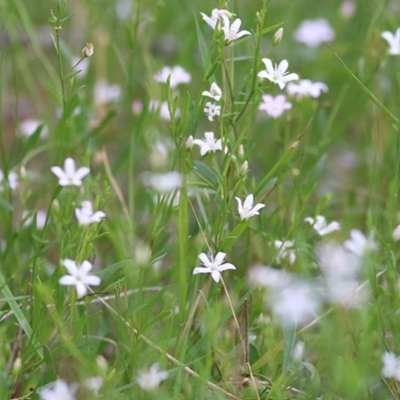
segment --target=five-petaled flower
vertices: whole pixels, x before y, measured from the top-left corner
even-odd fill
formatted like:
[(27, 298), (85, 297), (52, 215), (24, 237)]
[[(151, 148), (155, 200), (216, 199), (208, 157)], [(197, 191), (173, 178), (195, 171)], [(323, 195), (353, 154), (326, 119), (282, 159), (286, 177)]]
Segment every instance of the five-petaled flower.
[(292, 104), (286, 101), (286, 96), (282, 95), (278, 95), (274, 97), (270, 95), (262, 95), (263, 102), (259, 106), (259, 110), (264, 110), (267, 114), (273, 118), (277, 118), (282, 115), (284, 111), (292, 108)]
[(220, 24), (224, 17), (226, 18), (230, 18), (234, 15), (233, 14), (226, 10), (222, 9), (213, 9), (210, 17), (203, 13), (199, 13), (201, 14), (204, 21), (213, 29), (217, 27), (221, 28)]
[(167, 371), (163, 371), (159, 369), (159, 364), (155, 363), (148, 370), (140, 371), (137, 377), (137, 382), (142, 389), (146, 391), (151, 391), (158, 388), (162, 382), (164, 380), (168, 378), (169, 374)]
[(226, 43), (228, 44), (234, 40), (241, 38), (243, 36), (252, 34), (248, 31), (244, 30), (243, 31), (239, 31), (241, 24), (241, 20), (237, 18), (237, 20), (236, 18), (232, 24), (231, 24), (228, 18), (223, 16), (223, 24), (222, 29)]
[(318, 98), (323, 92), (328, 92), (328, 88), (326, 84), (322, 82), (313, 82), (307, 79), (302, 79), (296, 83), (290, 82), (287, 87), (287, 91), (290, 96), (295, 96), (299, 99), (306, 97)]
[(222, 140), (220, 139), (216, 140), (214, 137), (214, 133), (212, 132), (205, 132), (205, 140), (197, 139), (193, 139), (193, 143), (199, 146), (200, 146), (200, 153), (203, 157), (206, 153), (210, 152), (214, 152), (218, 150), (222, 150)]
[(276, 84), (282, 89), (284, 88), (287, 82), (294, 80), (298, 80), (299, 76), (297, 74), (293, 73), (288, 74), (287, 70), (288, 68), (288, 64), (287, 60), (282, 60), (279, 65), (275, 65), (274, 67), (271, 60), (267, 58), (263, 58), (262, 60), (265, 65), (266, 69), (259, 72), (258, 77), (267, 79)]
[(38, 390), (40, 400), (54, 400), (58, 399), (67, 400), (76, 400), (75, 394), (78, 389), (78, 385), (76, 383), (72, 384), (68, 384), (68, 383), (61, 379), (57, 379), (56, 381), (49, 385)]
[(88, 225), (96, 222), (100, 222), (106, 215), (103, 211), (99, 211), (93, 212), (92, 203), (89, 201), (83, 201), (81, 204), (81, 208), (76, 208), (75, 210), (75, 214), (77, 219), (79, 223), (79, 225)]
[(262, 208), (266, 206), (265, 205), (261, 203), (259, 203), (253, 206), (254, 201), (254, 197), (252, 193), (246, 197), (246, 198), (243, 204), (242, 203), (241, 199), (239, 197), (235, 197), (238, 203), (238, 210), (241, 220), (246, 220), (254, 216), (259, 215), (258, 211)]
[(89, 275), (89, 273), (92, 268), (92, 264), (88, 261), (84, 261), (79, 266), (74, 260), (66, 259), (62, 261), (69, 274), (63, 276), (58, 280), (61, 285), (71, 286), (75, 286), (78, 297), (84, 296), (87, 292), (89, 285), (96, 286), (100, 285), (101, 281), (100, 277), (93, 275)]
[(90, 168), (86, 167), (82, 167), (76, 170), (75, 161), (71, 158), (67, 158), (64, 163), (64, 171), (60, 166), (55, 166), (51, 167), (51, 171), (58, 177), (60, 186), (82, 186), (82, 180), (85, 176), (89, 174)]
[(214, 117), (216, 116), (220, 116), (221, 108), (221, 106), (211, 102), (207, 102), (203, 110), (207, 117), (209, 121), (214, 121)]
[(210, 273), (214, 281), (218, 283), (221, 277), (221, 272), (231, 269), (234, 270), (237, 268), (232, 264), (230, 263), (224, 263), (224, 261), (226, 254), (222, 252), (218, 252), (214, 259), (213, 255), (209, 259), (205, 253), (202, 253), (198, 256), (204, 266), (202, 267), (196, 267), (193, 272), (193, 274), (206, 273)]
[(222, 95), (222, 91), (218, 85), (214, 82), (211, 84), (210, 91), (203, 91), (202, 94), (204, 96), (209, 97), (215, 100), (215, 101), (219, 101), (221, 99)]
[(389, 45), (389, 54), (392, 55), (400, 55), (400, 28), (398, 28), (395, 34), (392, 33), (388, 31), (385, 31), (381, 33), (381, 37), (387, 41)]

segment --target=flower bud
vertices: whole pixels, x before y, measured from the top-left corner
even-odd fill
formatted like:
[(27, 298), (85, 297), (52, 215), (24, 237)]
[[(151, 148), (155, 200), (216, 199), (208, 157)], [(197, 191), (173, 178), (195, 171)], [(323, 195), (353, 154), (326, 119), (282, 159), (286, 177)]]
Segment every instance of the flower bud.
[(241, 167), (240, 172), (241, 174), (246, 175), (248, 171), (248, 161), (246, 161), (248, 160), (244, 161)]
[(240, 144), (238, 148), (238, 156), (242, 159), (244, 156), (244, 148), (242, 144)]
[(274, 35), (273, 39), (273, 43), (274, 45), (278, 45), (280, 42), (282, 38), (283, 34), (283, 29), (282, 27), (278, 29)]
[(84, 57), (91, 57), (93, 55), (94, 51), (94, 47), (92, 43), (87, 43), (85, 47), (82, 49), (82, 53)]
[(191, 149), (193, 147), (194, 141), (193, 137), (194, 136), (190, 135), (186, 142), (186, 147), (187, 149)]

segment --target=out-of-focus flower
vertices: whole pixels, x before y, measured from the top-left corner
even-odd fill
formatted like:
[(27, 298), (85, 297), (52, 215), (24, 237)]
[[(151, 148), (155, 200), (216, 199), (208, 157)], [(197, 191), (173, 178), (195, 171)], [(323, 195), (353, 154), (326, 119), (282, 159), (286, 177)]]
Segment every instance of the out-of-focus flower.
[[(40, 210), (36, 212), (36, 228), (40, 230), (44, 228), (47, 216), (47, 213), (43, 211)], [(23, 211), (22, 216), (22, 220), (24, 220), (23, 226), (26, 227), (32, 224), (34, 220), (34, 216), (33, 215), (27, 216), (32, 213), (28, 211)]]
[(265, 65), (266, 69), (259, 72), (258, 77), (267, 79), (272, 82), (276, 84), (282, 89), (284, 88), (286, 84), (290, 81), (299, 79), (298, 75), (294, 73), (287, 74), (288, 64), (287, 60), (282, 60), (279, 65), (275, 65), (274, 67), (271, 60), (267, 58), (263, 58), (262, 60)]
[(382, 358), (383, 366), (381, 371), (381, 375), (386, 378), (393, 378), (400, 382), (400, 357), (396, 356), (393, 352), (385, 352)]
[(273, 37), (273, 44), (275, 45), (279, 44), (282, 39), (283, 35), (283, 29), (281, 26), (276, 32)]
[(267, 266), (257, 265), (250, 268), (248, 272), (248, 276), (249, 284), (253, 286), (262, 286), (271, 289), (275, 291), (280, 291), (292, 284), (293, 284), (294, 280), (293, 276), (288, 272), (282, 269), (277, 269)]
[(134, 259), (137, 264), (141, 266), (147, 264), (151, 260), (152, 252), (151, 248), (147, 243), (140, 241), (135, 244), (134, 249)]
[(93, 212), (92, 203), (89, 201), (82, 201), (81, 206), (81, 208), (76, 208), (75, 210), (75, 214), (80, 226), (81, 225), (84, 226), (99, 222), (106, 217), (106, 215), (103, 211), (99, 211)]
[(218, 85), (214, 82), (211, 84), (210, 91), (203, 91), (202, 94), (204, 96), (209, 97), (215, 100), (215, 101), (219, 101), (221, 99), (222, 95), (222, 91)]
[(86, 167), (82, 167), (76, 170), (75, 161), (71, 158), (67, 158), (64, 163), (64, 171), (60, 166), (56, 166), (51, 167), (51, 171), (56, 175), (59, 180), (59, 185), (62, 186), (78, 186), (78, 187), (82, 185), (82, 180), (85, 176), (89, 174), (90, 168)]
[(63, 380), (57, 379), (56, 381), (46, 387), (40, 388), (38, 392), (40, 400), (76, 400), (75, 394), (78, 388), (78, 384), (69, 384)]
[(169, 150), (167, 142), (160, 141), (156, 141), (151, 147), (150, 159), (150, 163), (152, 167), (156, 169), (160, 169), (166, 167), (168, 160)]
[[(151, 100), (149, 104), (149, 110), (152, 111), (159, 111), (159, 114), (161, 118), (167, 121), (171, 121), (171, 116), (167, 101), (160, 102), (156, 100)], [(179, 116), (180, 114), (180, 110), (176, 108), (175, 112), (175, 116)]]
[(199, 13), (201, 14), (204, 21), (213, 29), (214, 29), (218, 26), (220, 28), (222, 28), (221, 23), (222, 25), (223, 18), (225, 17), (229, 19), (234, 15), (228, 11), (223, 9), (213, 9), (210, 17), (203, 13)]
[(292, 108), (292, 104), (286, 101), (286, 96), (282, 95), (277, 95), (279, 96), (274, 97), (270, 95), (262, 95), (263, 102), (259, 106), (259, 110), (267, 111), (265, 112), (273, 118), (277, 118), (282, 115), (284, 111)]
[(220, 116), (220, 114), (221, 106), (211, 102), (207, 102), (205, 105), (204, 110), (203, 110), (207, 117), (209, 121), (214, 121), (214, 117), (216, 116)]
[[(11, 190), (15, 190), (18, 188), (19, 184), (19, 178), (18, 173), (14, 172), (9, 172), (7, 181), (8, 185)], [(0, 192), (3, 191), (5, 185), (4, 180), (4, 174), (2, 170), (0, 170)]]
[(120, 20), (124, 20), (128, 18), (131, 14), (132, 9), (133, 5), (131, 0), (118, 0), (116, 4), (116, 14)]
[(58, 280), (61, 285), (71, 286), (75, 286), (78, 297), (82, 297), (87, 293), (89, 285), (94, 286), (98, 286), (101, 282), (101, 278), (97, 276), (93, 275), (89, 275), (89, 273), (92, 268), (92, 264), (88, 261), (84, 261), (79, 265), (74, 260), (66, 259), (62, 261), (69, 274), (63, 276)]
[(394, 241), (399, 241), (400, 239), (400, 225), (398, 225), (393, 231), (392, 236)]
[(344, 247), (354, 254), (360, 257), (364, 256), (365, 252), (376, 250), (378, 247), (377, 243), (374, 240), (372, 236), (366, 238), (364, 234), (360, 230), (354, 229), (350, 231), (350, 239), (344, 242)]
[(182, 184), (182, 176), (179, 172), (175, 171), (163, 173), (152, 173), (146, 172), (142, 174), (143, 179), (144, 183), (148, 185), (158, 192), (163, 193), (169, 193), (176, 190), (180, 188)]
[(385, 31), (381, 33), (381, 37), (387, 41), (389, 45), (389, 54), (392, 55), (400, 55), (400, 27), (394, 34), (388, 31)]
[(164, 66), (161, 71), (154, 76), (155, 80), (159, 82), (167, 82), (168, 77), (170, 77), (170, 87), (173, 88), (177, 87), (180, 84), (184, 83), (186, 84), (191, 82), (191, 74), (189, 73), (180, 66), (176, 66), (172, 67)]
[(338, 222), (334, 221), (329, 224), (328, 225), (324, 216), (318, 215), (315, 219), (311, 217), (309, 217), (305, 218), (305, 222), (307, 222), (311, 224), (316, 232), (320, 235), (323, 236), (335, 231), (340, 230), (340, 225)]
[(302, 341), (297, 341), (295, 345), (292, 352), (292, 356), (295, 361), (299, 362), (304, 358), (305, 350), (305, 343)]
[(224, 261), (226, 254), (222, 252), (218, 252), (214, 259), (212, 255), (209, 259), (205, 253), (202, 253), (198, 256), (204, 266), (202, 267), (196, 267), (193, 272), (193, 274), (206, 273), (210, 273), (214, 281), (218, 283), (221, 277), (221, 272), (231, 269), (231, 270), (235, 270), (236, 268), (233, 264), (229, 263), (224, 263)]
[(277, 261), (280, 263), (283, 258), (289, 257), (289, 260), (292, 265), (295, 262), (296, 258), (296, 254), (294, 248), (294, 241), (287, 240), (285, 241), (275, 240), (274, 243), (275, 248), (279, 249), (278, 255), (276, 257)]
[(216, 140), (214, 137), (214, 133), (212, 132), (205, 132), (205, 140), (198, 139), (194, 139), (193, 142), (194, 144), (199, 146), (200, 148), (200, 153), (203, 157), (206, 153), (211, 152), (215, 152), (219, 150), (222, 150), (222, 140), (220, 139)]
[(121, 96), (121, 89), (119, 85), (113, 84), (115, 85), (110, 85), (107, 81), (102, 79), (96, 82), (94, 89), (94, 101), (97, 106), (102, 106), (106, 104), (115, 102), (119, 100)]
[(335, 32), (329, 24), (327, 20), (321, 18), (319, 19), (311, 20), (307, 20), (303, 21), (295, 32), (294, 35), (295, 40), (299, 42), (304, 44), (309, 47), (314, 48), (325, 42), (331, 42), (335, 37)]
[(229, 20), (227, 17), (223, 17), (223, 21), (222, 32), (223, 30), (225, 40), (227, 44), (242, 37), (246, 35), (250, 35), (252, 34), (248, 31), (244, 30), (240, 32), (241, 21), (240, 19), (236, 18), (232, 24), (231, 25)]
[(356, 10), (356, 2), (353, 0), (344, 0), (341, 5), (340, 7), (340, 11), (341, 15), (345, 18), (351, 18), (354, 14)]
[(241, 220), (246, 220), (254, 216), (259, 215), (259, 210), (266, 206), (263, 204), (259, 203), (253, 206), (254, 200), (254, 198), (253, 194), (249, 194), (246, 198), (243, 204), (242, 203), (241, 199), (239, 197), (235, 197), (238, 203), (238, 210)]
[(44, 123), (40, 121), (35, 119), (26, 119), (19, 124), (19, 131), (20, 135), (27, 138), (31, 136), (36, 132), (39, 127), (41, 127), (40, 137), (43, 138), (48, 136), (48, 130), (47, 126), (43, 124)]
[(313, 82), (307, 79), (302, 79), (295, 83), (291, 81), (287, 86), (287, 91), (290, 96), (295, 96), (300, 99), (304, 97), (308, 97), (317, 98), (323, 93), (328, 92), (328, 88), (326, 84), (322, 82)]
[(151, 391), (157, 389), (163, 381), (167, 379), (169, 375), (169, 372), (160, 370), (158, 363), (154, 363), (148, 370), (140, 371), (137, 377), (137, 382), (141, 388), (146, 391)]
[(137, 99), (133, 101), (132, 106), (132, 110), (133, 114), (137, 115), (141, 113), (143, 109), (143, 104), (141, 100)]
[(104, 383), (103, 377), (99, 376), (94, 376), (92, 377), (86, 378), (83, 382), (82, 386), (89, 390), (94, 394), (92, 395), (98, 396), (99, 392), (102, 387)]

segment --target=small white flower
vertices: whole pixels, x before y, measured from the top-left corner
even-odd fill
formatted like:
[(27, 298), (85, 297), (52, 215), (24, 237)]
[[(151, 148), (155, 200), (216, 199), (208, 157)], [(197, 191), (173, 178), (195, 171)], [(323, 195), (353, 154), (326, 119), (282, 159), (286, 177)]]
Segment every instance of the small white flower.
[(163, 193), (169, 193), (174, 191), (178, 189), (182, 186), (182, 176), (179, 172), (175, 171), (172, 171), (164, 173), (152, 173), (146, 172), (142, 174), (143, 179), (144, 183), (148, 185), (158, 192)]
[(356, 10), (356, 2), (353, 0), (344, 0), (341, 5), (340, 7), (340, 11), (341, 15), (345, 18), (351, 18), (354, 14)]
[(378, 246), (377, 245), (372, 236), (366, 238), (364, 234), (360, 230), (354, 229), (350, 231), (350, 236), (351, 238), (344, 243), (344, 247), (351, 252), (357, 256), (362, 257), (365, 253), (369, 251), (376, 250)]
[(26, 138), (27, 138), (33, 135), (40, 126), (41, 128), (40, 137), (43, 138), (47, 136), (48, 136), (48, 130), (47, 126), (43, 124), (44, 123), (40, 121), (35, 119), (27, 119), (25, 120), (19, 124), (19, 131), (21, 135), (22, 136)]
[(294, 241), (287, 240), (285, 241), (275, 240), (274, 244), (275, 248), (279, 249), (278, 255), (276, 257), (277, 261), (280, 263), (282, 259), (287, 257), (288, 256), (289, 256), (289, 260), (292, 265), (295, 262), (296, 258), (296, 254), (294, 248), (293, 250), (294, 245)]
[(399, 241), (400, 239), (400, 225), (398, 225), (393, 231), (392, 236), (394, 241)]
[(156, 363), (151, 366), (149, 370), (141, 371), (138, 374), (137, 378), (137, 382), (142, 389), (146, 391), (151, 391), (157, 389), (163, 381), (167, 379), (169, 375), (168, 371), (163, 371), (159, 369), (159, 365), (160, 364)]
[[(9, 172), (8, 175), (8, 185), (11, 190), (15, 190), (18, 188), (19, 184), (19, 178), (18, 173), (14, 172)], [(2, 170), (0, 170), (0, 192), (3, 191), (5, 185), (4, 184), (4, 174)]]
[(338, 222), (334, 221), (332, 222), (328, 225), (324, 216), (318, 215), (315, 219), (311, 217), (309, 217), (305, 218), (305, 222), (307, 222), (311, 224), (316, 232), (320, 235), (323, 236), (335, 231), (340, 230), (340, 225)]
[(229, 43), (246, 35), (250, 35), (252, 34), (248, 31), (244, 30), (240, 32), (241, 20), (239, 19), (235, 19), (235, 20), (231, 25), (229, 20), (227, 17), (223, 16), (223, 23), (222, 30), (224, 34), (225, 41), (226, 41), (228, 45)]
[(40, 400), (76, 400), (75, 394), (78, 388), (78, 384), (69, 384), (61, 379), (57, 379), (56, 381), (46, 387), (40, 388), (38, 392)]
[(254, 198), (253, 194), (249, 194), (246, 198), (242, 206), (242, 200), (239, 197), (235, 197), (238, 203), (238, 211), (241, 218), (241, 220), (246, 220), (254, 216), (259, 215), (258, 211), (262, 208), (266, 206), (265, 205), (260, 203), (253, 206)]
[(214, 137), (214, 133), (212, 132), (205, 132), (205, 140), (197, 139), (193, 140), (193, 143), (199, 146), (200, 146), (200, 153), (203, 157), (206, 153), (211, 152), (216, 152), (217, 150), (221, 150), (222, 152), (222, 140), (220, 139), (216, 140)]
[(282, 39), (283, 35), (283, 29), (281, 26), (276, 32), (273, 37), (273, 44), (275, 45), (279, 44)]
[(199, 13), (201, 14), (203, 19), (214, 31), (218, 24), (220, 29), (222, 27), (220, 25), (224, 17), (228, 18), (232, 18), (233, 14), (226, 10), (222, 9), (213, 9), (210, 17), (203, 13)]
[(222, 91), (218, 85), (214, 82), (211, 84), (210, 91), (203, 91), (202, 94), (204, 96), (209, 97), (215, 100), (215, 101), (219, 101), (221, 99), (222, 95)]
[(174, 88), (183, 83), (191, 83), (191, 74), (179, 66), (170, 67), (166, 66), (167, 67), (163, 67), (161, 71), (157, 73), (154, 77), (156, 81), (161, 82), (167, 82), (169, 76), (170, 78), (170, 88)]
[(86, 167), (82, 167), (76, 170), (75, 161), (71, 158), (67, 158), (64, 163), (64, 171), (60, 166), (55, 166), (51, 167), (51, 171), (59, 178), (59, 185), (62, 186), (78, 186), (78, 187), (82, 185), (82, 180), (85, 176), (89, 174), (90, 168)]
[(87, 292), (87, 288), (89, 285), (96, 286), (100, 285), (101, 281), (100, 277), (93, 275), (89, 275), (89, 273), (92, 268), (92, 264), (88, 261), (84, 261), (79, 266), (74, 260), (66, 259), (62, 261), (69, 274), (63, 276), (58, 280), (61, 285), (71, 286), (75, 286), (77, 293), (78, 297), (84, 296)]
[[(40, 210), (36, 212), (36, 228), (40, 230), (44, 228), (47, 216), (47, 213), (43, 211)], [(26, 227), (32, 224), (34, 220), (34, 215), (27, 216), (32, 213), (30, 212), (25, 210), (22, 214), (22, 220), (24, 220), (23, 226)]]
[(304, 44), (309, 47), (314, 48), (325, 42), (331, 42), (335, 37), (335, 32), (329, 24), (327, 20), (321, 18), (314, 20), (306, 20), (301, 23), (299, 27), (294, 34), (295, 40), (299, 42)]
[(381, 33), (381, 37), (387, 41), (389, 45), (389, 54), (392, 55), (400, 55), (400, 28), (396, 31), (395, 35), (388, 31), (385, 31)]
[(286, 101), (286, 96), (282, 95), (279, 95), (274, 98), (273, 96), (269, 95), (262, 95), (263, 101), (259, 106), (259, 110), (264, 110), (270, 117), (277, 118), (282, 115), (284, 111), (292, 108), (292, 104)]
[(229, 263), (224, 263), (224, 261), (226, 254), (222, 252), (218, 252), (214, 259), (213, 255), (209, 259), (205, 253), (202, 253), (198, 256), (204, 266), (202, 267), (196, 267), (193, 272), (193, 274), (206, 273), (210, 273), (214, 281), (218, 283), (221, 277), (221, 272), (230, 269), (234, 270), (237, 268), (233, 264)]
[(299, 99), (306, 97), (318, 98), (323, 93), (328, 92), (328, 88), (326, 84), (322, 82), (313, 82), (307, 79), (302, 79), (296, 83), (290, 82), (287, 87), (287, 91), (290, 96), (295, 96)]
[(279, 65), (275, 65), (274, 67), (271, 60), (267, 58), (263, 58), (262, 60), (265, 65), (266, 69), (259, 72), (258, 77), (267, 79), (276, 84), (282, 89), (284, 88), (287, 82), (294, 80), (298, 80), (299, 76), (297, 74), (293, 73), (288, 74), (287, 70), (288, 68), (288, 64), (287, 60), (282, 60)]
[(100, 80), (96, 82), (94, 89), (94, 100), (96, 105), (100, 107), (108, 103), (112, 103), (118, 101), (121, 96), (121, 90), (120, 86), (115, 84), (111, 85), (105, 80)]
[(83, 201), (81, 204), (81, 208), (76, 208), (75, 210), (75, 214), (79, 224), (84, 226), (89, 225), (93, 223), (100, 222), (106, 215), (103, 211), (99, 211), (93, 212), (92, 203), (89, 201)]
[(400, 357), (396, 356), (394, 353), (390, 352), (385, 352), (382, 358), (383, 366), (381, 372), (382, 376), (386, 378), (393, 378), (400, 382)]
[(211, 102), (207, 102), (203, 111), (204, 111), (209, 121), (214, 121), (214, 117), (216, 116), (220, 116), (220, 114), (221, 106)]

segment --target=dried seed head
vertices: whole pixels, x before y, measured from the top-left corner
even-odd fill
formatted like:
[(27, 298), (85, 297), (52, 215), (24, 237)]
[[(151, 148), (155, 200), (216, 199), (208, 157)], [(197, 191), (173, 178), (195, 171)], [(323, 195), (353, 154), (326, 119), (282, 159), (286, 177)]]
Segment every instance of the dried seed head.
[(84, 57), (91, 57), (93, 55), (94, 51), (94, 47), (92, 43), (87, 43), (85, 47), (82, 49), (82, 53)]

